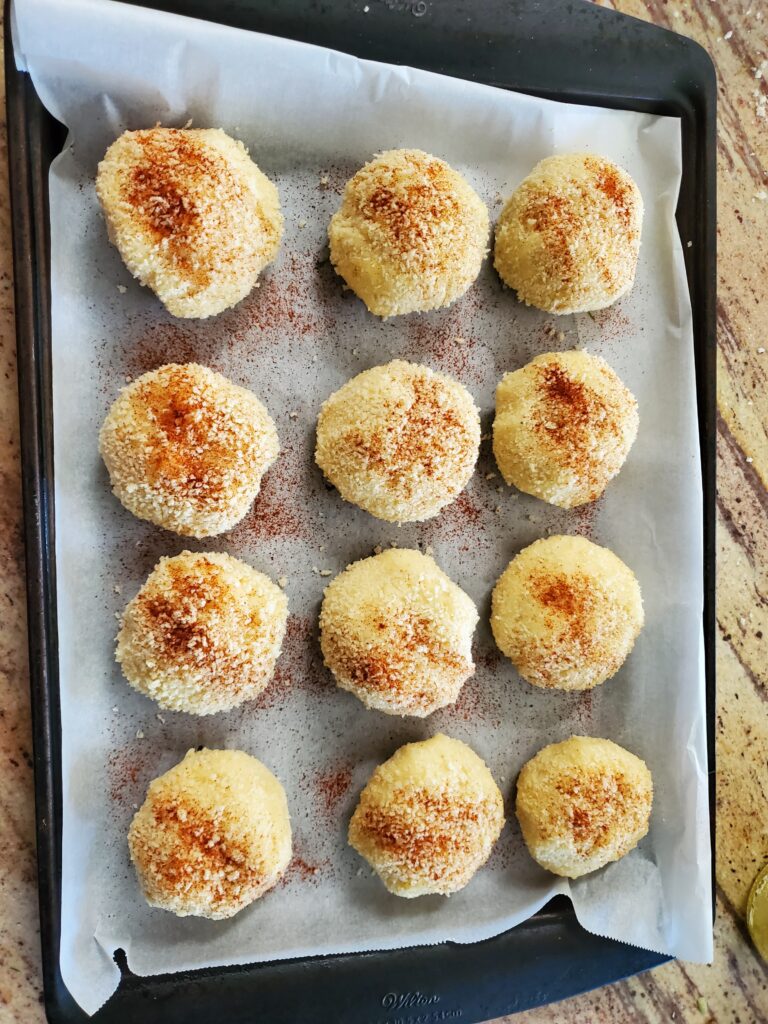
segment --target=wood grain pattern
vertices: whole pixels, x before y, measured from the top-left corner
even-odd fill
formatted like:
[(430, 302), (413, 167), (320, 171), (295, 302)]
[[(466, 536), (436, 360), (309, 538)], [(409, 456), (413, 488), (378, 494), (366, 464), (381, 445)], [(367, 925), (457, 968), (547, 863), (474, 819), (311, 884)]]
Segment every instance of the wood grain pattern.
[[(768, 855), (768, 498), (768, 351), (768, 272), (768, 5), (765, 0), (616, 0), (604, 4), (694, 37), (714, 56), (719, 75), (719, 268), (718, 341), (719, 350), (718, 525), (718, 816), (716, 957), (711, 968), (671, 963), (648, 974), (565, 1002), (517, 1015), (514, 1024), (639, 1024), (727, 1022), (753, 1024), (768, 1020), (768, 969), (749, 945), (744, 926), (745, 902), (751, 880)], [(42, 1023), (34, 855), (34, 829), (25, 635), (15, 359), (5, 132), (0, 141), (0, 377), (0, 763), (3, 769), (0, 808), (0, 1021), (16, 1024)]]

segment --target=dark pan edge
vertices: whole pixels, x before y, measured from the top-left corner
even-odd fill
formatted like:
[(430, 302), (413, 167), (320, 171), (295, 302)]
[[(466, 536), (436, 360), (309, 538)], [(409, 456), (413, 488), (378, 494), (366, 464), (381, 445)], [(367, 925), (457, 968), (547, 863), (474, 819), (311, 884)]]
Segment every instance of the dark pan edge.
[[(50, 377), (50, 347), (44, 343), (50, 336), (50, 296), (47, 255), (49, 251), (47, 177), (41, 143), (45, 113), (27, 75), (16, 73), (10, 31), (6, 31), (4, 48), (8, 121), (7, 126), (14, 276), (25, 555), (31, 707), (36, 814), (37, 867), (46, 1008), (52, 1020), (57, 1018), (58, 991), (61, 984), (58, 962), (61, 870), (60, 839), (60, 788), (57, 781), (60, 753), (53, 491), (53, 438)], [(5, 26), (10, 25), (8, 0), (5, 12)]]

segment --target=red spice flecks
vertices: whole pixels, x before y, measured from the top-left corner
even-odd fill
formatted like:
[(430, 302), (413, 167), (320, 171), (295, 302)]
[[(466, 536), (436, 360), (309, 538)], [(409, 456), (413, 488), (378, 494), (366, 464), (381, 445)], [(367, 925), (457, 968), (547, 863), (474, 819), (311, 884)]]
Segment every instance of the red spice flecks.
[(267, 709), (284, 705), (292, 688), (292, 678), (289, 672), (278, 662), (274, 674), (267, 686), (258, 696), (255, 700), (248, 702), (246, 707), (249, 712)]
[(328, 817), (334, 816), (340, 804), (349, 790), (352, 782), (352, 768), (347, 764), (342, 764), (333, 770), (317, 775), (314, 781), (314, 786), (318, 794), (323, 807)]
[(313, 878), (317, 873), (319, 869), (317, 865), (313, 865), (309, 863), (300, 856), (295, 855), (292, 859), (285, 874), (283, 881), (287, 883), (296, 879), (305, 880)]
[(483, 681), (475, 675), (465, 682), (455, 703), (444, 709), (443, 715), (449, 719), (459, 719), (466, 722), (475, 721), (485, 717), (484, 696), (482, 691)]
[(401, 183), (396, 191), (386, 184), (368, 179), (367, 183), (360, 182), (358, 211), (366, 221), (374, 225), (374, 231), (386, 237), (396, 259), (407, 259), (410, 266), (414, 266), (423, 272), (438, 274), (446, 269), (446, 257), (439, 242), (440, 231), (444, 222), (460, 219), (459, 207), (444, 165), (435, 160), (415, 156), (408, 162), (417, 173)]
[(497, 649), (485, 651), (480, 651), (474, 643), (473, 648), (473, 659), (475, 666), (475, 674), (466, 681), (455, 703), (439, 712), (448, 720), (457, 719), (465, 722), (482, 721), (487, 725), (500, 726), (503, 710), (491, 684), (493, 675), (497, 670), (502, 656)]
[(473, 358), (477, 343), (476, 332), (471, 321), (483, 307), (477, 290), (471, 290), (446, 311), (439, 314), (431, 314), (428, 319), (422, 314), (416, 314), (406, 319), (407, 343), (403, 356), (417, 362), (423, 362), (465, 383), (470, 382), (481, 383), (483, 378), (482, 369), (476, 365)]
[(313, 863), (309, 861), (299, 853), (294, 854), (280, 882), (281, 886), (305, 884), (317, 884), (319, 876), (328, 871), (331, 867), (330, 861), (326, 859)]
[(592, 499), (598, 497), (606, 484), (601, 462), (594, 456), (595, 435), (604, 441), (621, 444), (621, 405), (601, 395), (554, 360), (535, 366), (536, 408), (536, 421), (533, 429), (539, 433), (542, 443), (555, 453), (560, 465), (567, 466), (581, 482), (586, 494)]
[(330, 192), (338, 195), (342, 195), (348, 181), (358, 168), (352, 165), (341, 166), (343, 165), (332, 164), (325, 168), (321, 169), (318, 175), (316, 190), (322, 192)]
[[(288, 341), (302, 344), (307, 336), (322, 336), (332, 333), (336, 321), (318, 283), (317, 256), (313, 253), (291, 255), (265, 273), (251, 293), (236, 306), (212, 320), (183, 324), (163, 321), (145, 326), (137, 336), (126, 338), (122, 363), (119, 369), (121, 387), (126, 376), (133, 378), (167, 363), (199, 362), (228, 376), (227, 366), (233, 359), (249, 362), (254, 354), (263, 351), (265, 343)], [(113, 364), (102, 361), (99, 366), (107, 372), (116, 370)], [(236, 382), (248, 387), (252, 385), (247, 378)]]
[(571, 250), (571, 239), (578, 233), (580, 215), (572, 199), (544, 190), (535, 190), (529, 193), (528, 201), (521, 215), (522, 223), (532, 222), (536, 231), (542, 236), (542, 242), (549, 256), (553, 260), (563, 284), (569, 283), (573, 273), (573, 254)]
[(461, 554), (486, 548), (492, 543), (491, 533), (482, 522), (486, 517), (492, 514), (491, 507), (473, 491), (466, 490), (461, 492), (454, 502), (447, 506), (434, 518), (425, 522), (422, 528), (422, 540), (426, 544), (449, 541)]
[(317, 257), (314, 253), (288, 255), (267, 273), (246, 299), (222, 316), (221, 329), (229, 335), (235, 343), (241, 344), (247, 340), (256, 344), (269, 340), (277, 340), (287, 335), (300, 340), (313, 335), (324, 335), (333, 331), (335, 319), (319, 293)]
[(635, 200), (630, 185), (618, 171), (615, 167), (593, 159), (587, 159), (584, 164), (591, 169), (596, 176), (596, 186), (610, 201), (613, 206), (621, 224), (629, 230), (631, 222), (631, 209)]
[[(559, 573), (552, 571), (534, 572), (528, 574), (525, 583), (528, 594), (544, 612), (545, 623), (551, 628), (557, 628), (560, 642), (569, 650), (576, 650), (581, 657), (588, 657), (596, 641), (593, 625), (596, 605), (600, 600), (593, 578), (584, 572)], [(545, 657), (539, 668), (540, 675), (546, 680), (550, 679), (551, 667)]]
[(284, 281), (274, 274), (265, 279), (241, 304), (231, 318), (238, 320), (233, 332), (236, 336), (255, 335), (289, 331), (301, 336), (306, 336), (316, 329), (316, 321), (309, 314), (308, 310), (302, 308), (297, 300), (299, 290), (295, 281)]
[(302, 477), (303, 467), (292, 444), (284, 444), (275, 463), (263, 478), (260, 491), (243, 520), (227, 535), (230, 543), (239, 546), (250, 542), (279, 538), (307, 538), (310, 532), (309, 524), (297, 509), (296, 497), (304, 488)]
[(280, 706), (287, 700), (291, 690), (300, 688), (319, 696), (333, 692), (328, 685), (320, 651), (314, 633), (316, 626), (313, 618), (289, 615), (285, 636), (273, 679), (255, 701), (244, 706), (248, 713)]
[(593, 691), (585, 691), (578, 696), (578, 702), (573, 712), (571, 720), (573, 724), (572, 728), (577, 729), (586, 734), (590, 734), (593, 723)]
[(442, 513), (442, 520), (441, 527), (448, 530), (455, 525), (465, 529), (480, 525), (485, 510), (476, 495), (465, 489)]
[(478, 669), (491, 673), (495, 672), (502, 661), (503, 656), (498, 648), (495, 647), (484, 651), (473, 649), (473, 657)]
[[(131, 209), (143, 232), (163, 247), (164, 255), (196, 289), (204, 288), (210, 283), (214, 265), (231, 265), (241, 248), (235, 239), (220, 236), (243, 218), (253, 221), (249, 192), (236, 177), (223, 156), (181, 129), (136, 131), (132, 138), (141, 151), (137, 160), (124, 168), (120, 176), (120, 197)], [(266, 237), (276, 241), (276, 229), (256, 212), (256, 217)], [(208, 205), (206, 196), (212, 191), (221, 198), (218, 204)]]
[(595, 522), (601, 512), (604, 495), (596, 500), (586, 503), (573, 509), (573, 514), (575, 519), (575, 523), (573, 528), (575, 533), (588, 539), (593, 539), (595, 530)]
[(127, 342), (125, 364), (126, 375), (134, 378), (169, 363), (182, 363), (196, 362), (201, 363), (215, 370), (219, 369), (210, 341), (201, 337), (194, 331), (175, 324), (160, 323), (151, 326), (139, 339)]
[(622, 299), (608, 308), (589, 313), (589, 317), (601, 329), (601, 340), (614, 342), (618, 341), (625, 342), (637, 333), (638, 328), (622, 307)]
[(414, 485), (414, 466), (437, 484), (450, 488), (454, 486), (454, 474), (459, 470), (446, 467), (471, 467), (474, 454), (472, 434), (463, 419), (451, 404), (446, 403), (444, 390), (437, 377), (417, 377), (409, 383), (412, 399), (406, 412), (406, 403), (399, 401), (390, 405), (390, 427), (385, 431), (366, 431), (353, 426), (340, 442), (347, 456), (375, 469), (384, 479), (385, 486), (407, 497), (412, 497)]
[(112, 801), (122, 806), (132, 807), (135, 803), (140, 803), (144, 797), (144, 778), (146, 766), (145, 762), (148, 752), (147, 744), (139, 741), (129, 743), (112, 751), (107, 760), (107, 778), (109, 794)]

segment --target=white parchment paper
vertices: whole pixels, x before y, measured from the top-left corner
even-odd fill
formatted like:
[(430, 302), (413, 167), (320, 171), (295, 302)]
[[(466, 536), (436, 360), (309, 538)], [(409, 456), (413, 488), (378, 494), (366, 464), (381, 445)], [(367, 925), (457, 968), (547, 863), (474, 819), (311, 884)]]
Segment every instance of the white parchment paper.
[[(118, 984), (112, 952), (121, 946), (137, 974), (492, 936), (529, 917), (555, 893), (570, 893), (580, 921), (594, 932), (695, 961), (711, 960), (712, 944), (701, 615), (701, 496), (690, 306), (674, 213), (681, 172), (679, 123), (674, 119), (560, 104), (101, 0), (19, 0), (15, 6), (15, 49), (47, 107), (70, 128), (70, 143), (51, 169), (55, 473), (64, 821), (61, 968), (66, 985), (85, 1010), (93, 1013)], [(502, 201), (540, 158), (558, 151), (590, 150), (620, 161), (639, 183), (647, 207), (640, 264), (634, 291), (607, 312), (555, 318), (519, 305), (486, 264), (476, 285), (449, 310), (379, 322), (342, 286), (326, 259), (326, 229), (347, 177), (376, 151), (403, 145), (431, 150), (461, 170), (497, 215)], [(489, 431), (496, 381), (540, 352), (576, 346), (607, 357), (640, 401), (640, 432), (627, 464), (599, 503), (580, 511), (561, 511), (501, 486), (487, 440), (467, 492), (432, 522), (399, 528), (378, 522), (328, 490), (312, 460), (316, 413), (328, 394), (357, 372), (396, 356), (422, 362), (460, 378), (475, 396)], [(219, 126), (244, 141), (281, 193), (287, 229), (279, 258), (252, 295), (233, 310), (205, 322), (174, 321), (128, 274), (108, 240), (92, 187), (97, 161), (125, 128), (183, 124), (192, 118), (195, 126)], [(125, 381), (165, 361), (203, 361), (258, 393), (277, 422), (283, 451), (245, 523), (216, 541), (188, 542), (132, 518), (112, 496), (97, 450), (97, 432), (108, 407)], [(160, 557), (186, 548), (228, 550), (276, 578), (285, 574), (292, 618), (276, 681), (255, 705), (207, 719), (164, 713), (128, 687), (113, 661), (115, 618)], [(128, 861), (125, 832), (148, 783), (198, 744), (241, 748), (263, 759), (287, 787), (297, 854), (284, 884), (229, 922), (180, 919), (145, 905)], [(325, 579), (321, 576), (390, 543), (433, 548), (438, 563), (476, 600), (482, 616), (476, 637), (477, 672), (455, 707), (423, 720), (400, 720), (370, 711), (334, 686), (320, 659), (315, 622)], [(486, 760), (508, 799), (509, 822), (489, 863), (463, 892), (406, 901), (390, 896), (345, 842), (347, 819), (372, 768), (404, 743), (439, 731), (464, 739)], [(496, 650), (487, 624), (492, 584), (518, 549), (550, 531), (582, 533), (615, 550), (638, 574), (645, 599), (647, 625), (618, 677), (588, 694), (549, 693), (527, 685)], [(650, 834), (628, 858), (574, 884), (552, 877), (527, 857), (512, 811), (514, 776), (538, 748), (576, 733), (609, 737), (645, 758), (654, 773), (655, 797)]]

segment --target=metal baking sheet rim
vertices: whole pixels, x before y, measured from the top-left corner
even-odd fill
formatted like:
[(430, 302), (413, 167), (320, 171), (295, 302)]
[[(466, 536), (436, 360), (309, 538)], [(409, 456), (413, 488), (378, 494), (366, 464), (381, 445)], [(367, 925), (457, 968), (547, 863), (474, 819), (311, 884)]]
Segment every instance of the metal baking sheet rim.
[[(118, 992), (91, 1020), (132, 1021), (140, 1011), (150, 1020), (209, 1020), (225, 1003), (231, 1023), (252, 1019), (253, 997), (258, 993), (260, 1019), (335, 1021), (477, 1021), (561, 999), (663, 963), (667, 958), (589, 934), (580, 928), (567, 901), (558, 899), (515, 929), (474, 946), (441, 945), (379, 953), (319, 958), (141, 979), (126, 970)], [(495, 3), (476, 15), (506, 41), (527, 46), (527, 68), (510, 44), (508, 57), (515, 70), (505, 75), (489, 65), (487, 83), (553, 98), (679, 114), (683, 124), (684, 171), (678, 215), (682, 235), (695, 241), (686, 253), (692, 300), (704, 492), (704, 632), (710, 779), (714, 776), (715, 171), (714, 159), (715, 87), (713, 66), (702, 49), (688, 39), (600, 8), (559, 0), (542, 9), (539, 0), (521, 0), (511, 8)], [(46, 1010), (50, 1021), (71, 1022), (88, 1019), (69, 996), (58, 970), (60, 886), (59, 750), (50, 360), (50, 304), (48, 270), (47, 168), (64, 131), (43, 109), (26, 74), (16, 71), (8, 32), (5, 47), (22, 460), (41, 929)], [(379, 36), (338, 39), (340, 8), (357, 9), (353, 2), (336, 7), (334, 25), (309, 16), (308, 0), (288, 0), (275, 15), (268, 3), (240, 0), (218, 13), (218, 20), (350, 50), (358, 56), (394, 60), (403, 51), (397, 15), (417, 13), (405, 3), (385, 3), (392, 20), (386, 31), (387, 58)], [(475, 61), (486, 37), (476, 22), (468, 34), (476, 48), (437, 21), (430, 34), (433, 50), (417, 63), (456, 77), (478, 78)], [(596, 54), (602, 62), (604, 80), (614, 76), (615, 89), (593, 87), (591, 68), (579, 62), (579, 47)], [(571, 61), (563, 63), (556, 51), (541, 60), (534, 43), (551, 48), (565, 17)], [(199, 16), (205, 0), (168, 0), (151, 5)], [(641, 58), (629, 77), (614, 43), (619, 39)], [(448, 12), (456, 20), (464, 5), (454, 0)], [(714, 831), (713, 786), (709, 789)], [(418, 28), (430, 31), (426, 17)]]

